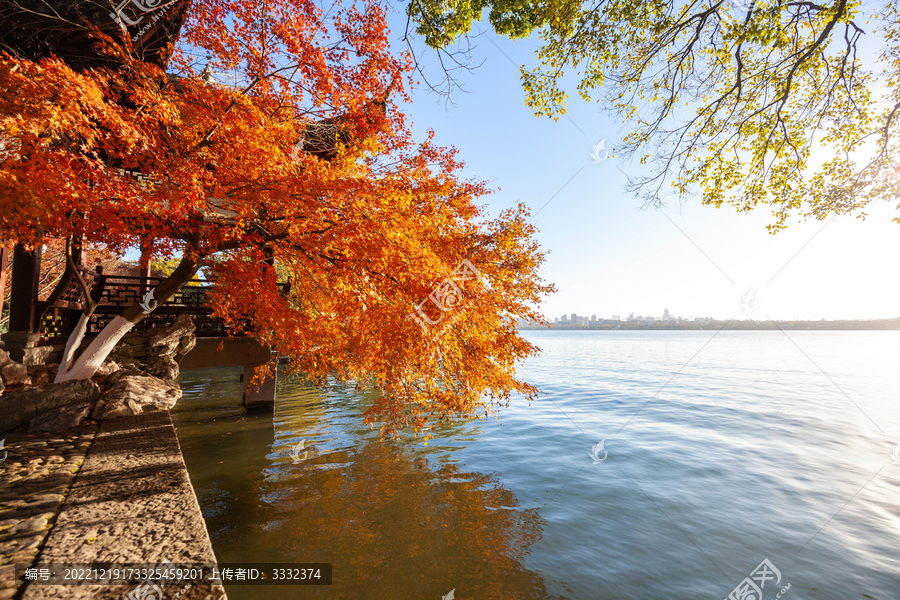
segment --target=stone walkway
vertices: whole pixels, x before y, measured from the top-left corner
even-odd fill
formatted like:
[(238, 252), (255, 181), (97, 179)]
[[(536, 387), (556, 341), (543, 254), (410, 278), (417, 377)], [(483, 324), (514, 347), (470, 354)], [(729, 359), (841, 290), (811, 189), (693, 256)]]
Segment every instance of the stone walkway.
[(4, 449), (0, 451), (0, 551), (0, 600), (10, 600), (17, 591), (14, 574), (15, 563), (33, 564), (70, 490), (98, 429), (97, 425), (69, 429), (59, 433), (0, 433), (0, 440), (4, 440)]
[[(106, 420), (100, 425), (83, 426), (58, 433), (0, 433), (4, 446), (0, 455), (0, 600), (122, 600), (137, 587), (133, 585), (41, 585), (37, 582), (16, 582), (15, 564), (40, 567), (78, 563), (149, 564), (159, 566), (168, 560), (177, 565), (216, 563), (206, 526), (185, 466), (172, 422), (167, 411), (154, 411), (135, 416)], [(222, 584), (208, 580), (194, 582), (179, 590), (164, 589), (165, 597), (183, 600), (227, 600)]]

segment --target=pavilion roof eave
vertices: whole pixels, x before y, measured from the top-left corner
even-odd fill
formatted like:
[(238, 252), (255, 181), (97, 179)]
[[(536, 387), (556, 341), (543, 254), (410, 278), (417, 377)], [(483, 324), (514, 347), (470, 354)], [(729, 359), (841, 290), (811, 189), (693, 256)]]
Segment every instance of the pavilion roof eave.
[(4, 2), (0, 9), (0, 48), (15, 56), (33, 60), (56, 55), (72, 68), (79, 69), (115, 66), (118, 60), (98, 53), (92, 31), (94, 27), (119, 42), (123, 33), (129, 37), (135, 58), (165, 68), (169, 58), (167, 53), (177, 40), (191, 4), (191, 0), (168, 0), (144, 11), (134, 2), (123, 1), (111, 11), (101, 3), (87, 0), (20, 0), (16, 4)]

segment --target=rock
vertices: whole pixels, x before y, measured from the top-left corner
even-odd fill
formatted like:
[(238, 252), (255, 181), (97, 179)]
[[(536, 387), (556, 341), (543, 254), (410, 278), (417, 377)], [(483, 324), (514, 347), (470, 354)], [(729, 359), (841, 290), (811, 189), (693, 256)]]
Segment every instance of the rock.
[(12, 362), (8, 352), (0, 348), (0, 368)]
[(89, 415), (91, 407), (90, 403), (83, 403), (77, 405), (67, 406), (42, 414), (29, 422), (29, 433), (40, 432), (57, 432), (77, 426)]
[(38, 365), (26, 367), (29, 375), (31, 379), (32, 385), (39, 386), (50, 384), (54, 381), (58, 370), (58, 364), (51, 364), (49, 365)]
[(107, 377), (107, 383), (111, 385), (115, 384), (124, 377), (131, 376), (145, 376), (148, 374), (139, 369), (131, 363), (127, 363), (126, 365), (121, 365), (120, 369)]
[(163, 347), (170, 353), (174, 353), (181, 343), (182, 337), (192, 336), (196, 328), (193, 323), (189, 315), (183, 314), (177, 317), (175, 321), (171, 326), (151, 337), (149, 341), (151, 346)]
[(98, 369), (95, 374), (99, 376), (108, 376), (120, 370), (121, 368), (119, 364), (115, 361), (107, 360)]
[[(156, 329), (132, 331), (124, 336), (107, 358), (107, 362), (118, 364), (120, 369), (135, 369), (167, 381), (174, 381), (179, 373), (176, 357), (185, 354), (196, 345), (195, 327), (188, 315), (180, 315), (173, 324), (164, 329)], [(88, 339), (82, 343), (83, 348), (92, 340)], [(106, 374), (112, 377), (115, 371), (110, 370)]]
[(156, 377), (145, 375), (127, 375), (119, 378), (118, 380), (97, 405), (92, 414), (93, 419), (102, 420), (139, 414), (148, 408), (153, 407), (159, 410), (168, 410), (172, 408), (183, 393), (177, 384), (167, 382)]
[(14, 362), (10, 362), (2, 367), (0, 370), (0, 376), (5, 384), (28, 384), (30, 381), (27, 369), (24, 365)]
[(95, 420), (101, 421), (128, 416), (132, 416), (136, 414), (124, 401), (118, 400), (101, 400), (94, 409), (91, 416)]
[(44, 370), (41, 370), (34, 375), (30, 377), (32, 384), (37, 386), (46, 385), (52, 382), (48, 371)]
[(194, 334), (189, 334), (182, 337), (180, 341), (179, 345), (176, 349), (176, 354), (181, 356), (185, 355), (193, 349), (196, 345), (197, 339)]
[(94, 402), (100, 395), (100, 389), (97, 384), (89, 380), (74, 380), (58, 384), (23, 388), (0, 398), (0, 431), (10, 430), (27, 423), (44, 413), (65, 406)]
[(141, 366), (144, 371), (148, 374), (166, 381), (173, 381), (179, 376), (179, 367), (177, 362), (169, 355), (160, 355), (153, 357), (148, 357)]

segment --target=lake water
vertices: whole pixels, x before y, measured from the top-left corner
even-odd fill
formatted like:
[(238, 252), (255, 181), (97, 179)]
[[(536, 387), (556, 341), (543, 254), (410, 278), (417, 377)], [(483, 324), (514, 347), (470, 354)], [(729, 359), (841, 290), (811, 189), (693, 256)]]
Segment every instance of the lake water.
[[(900, 467), (891, 457), (900, 440), (900, 332), (528, 331), (522, 334), (542, 348), (543, 354), (522, 364), (522, 374), (546, 393), (536, 402), (515, 401), (496, 418), (460, 424), (445, 430), (425, 447), (411, 439), (379, 441), (377, 432), (364, 427), (362, 415), (372, 399), (339, 385), (323, 390), (281, 381), (274, 415), (243, 416), (236, 368), (185, 372), (179, 380), (185, 393), (172, 415), (219, 562), (332, 562), (333, 585), (284, 587), (226, 586), (230, 600), (315, 598), (439, 600), (453, 589), (456, 599), (724, 599), (767, 558), (781, 579), (761, 578), (763, 599), (900, 599)], [(303, 462), (293, 462), (290, 447), (302, 440), (315, 447)], [(598, 463), (591, 458), (592, 447), (604, 440)]]

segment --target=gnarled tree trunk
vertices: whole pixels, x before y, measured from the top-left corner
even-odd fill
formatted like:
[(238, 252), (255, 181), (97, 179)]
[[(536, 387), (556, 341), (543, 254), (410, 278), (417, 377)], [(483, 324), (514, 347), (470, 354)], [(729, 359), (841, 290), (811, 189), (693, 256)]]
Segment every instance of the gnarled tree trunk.
[(153, 302), (146, 301), (145, 305), (133, 304), (109, 323), (77, 358), (73, 357), (82, 341), (95, 306), (87, 307), (79, 320), (66, 345), (55, 382), (59, 383), (71, 380), (91, 378), (125, 334), (129, 331), (157, 306), (167, 300), (194, 277), (201, 264), (199, 258), (192, 258), (186, 253), (176, 269), (144, 298), (150, 298), (152, 293)]

